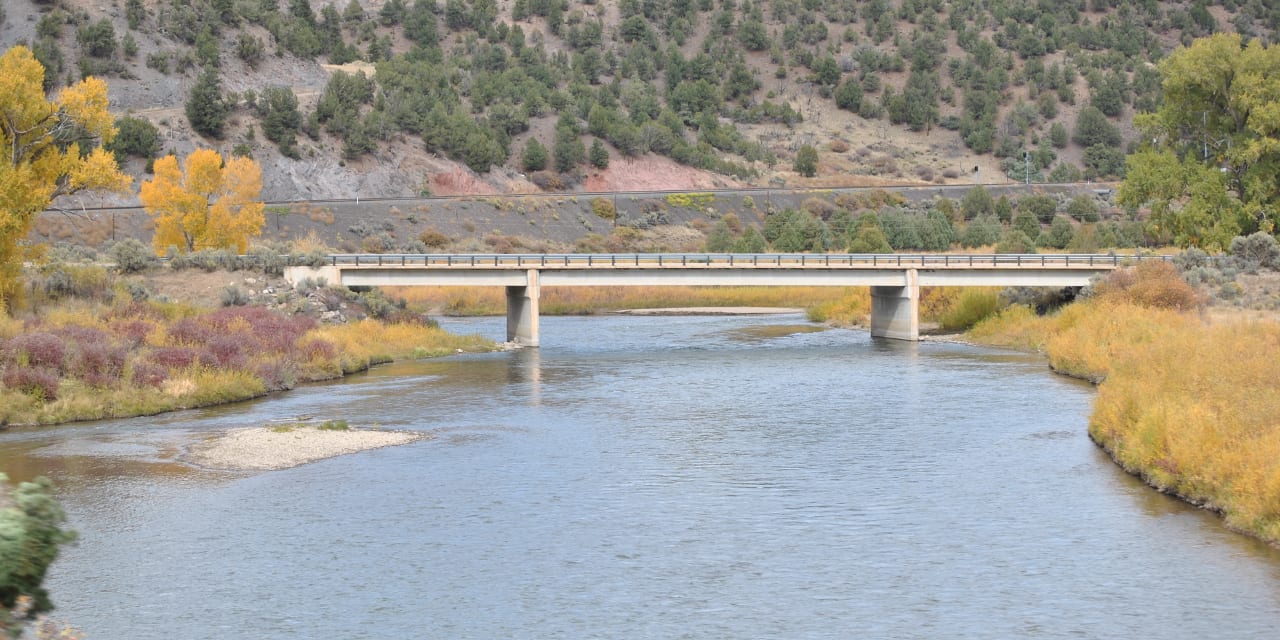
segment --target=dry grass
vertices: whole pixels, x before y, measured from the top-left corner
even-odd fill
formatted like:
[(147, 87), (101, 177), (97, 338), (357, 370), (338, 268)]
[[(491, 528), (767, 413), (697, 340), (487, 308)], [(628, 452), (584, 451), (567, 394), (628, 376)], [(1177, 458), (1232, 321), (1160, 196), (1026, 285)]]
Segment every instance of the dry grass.
[(1197, 313), (1136, 304), (1137, 300), (1181, 307), (1188, 301), (1184, 293), (1167, 282), (1149, 282), (1150, 278), (1164, 279), (1162, 274), (1146, 274), (1093, 300), (1072, 305), (1053, 317), (1038, 317), (1023, 307), (1010, 308), (974, 328), (967, 336), (981, 343), (1044, 349), (1055, 370), (1099, 382), (1099, 392), (1090, 422), (1090, 435), (1121, 465), (1156, 487), (1222, 513), (1228, 526), (1275, 544), (1280, 542), (1280, 397), (1274, 386), (1280, 375), (1280, 322), (1247, 320), (1211, 325)]
[[(654, 287), (544, 287), (541, 292), (540, 312), (549, 315), (586, 315), (607, 311), (646, 308), (702, 307), (794, 307), (803, 308), (829, 304), (848, 296), (845, 290), (828, 287)], [(487, 315), (504, 315), (506, 306), (505, 293), (501, 288), (431, 287), (390, 287), (385, 290), (390, 297), (407, 299), (409, 303), (426, 307), (437, 313), (462, 316)]]
[(332, 370), (333, 365), (348, 373), (365, 369), (372, 365), (399, 359), (432, 357), (463, 351), (480, 351), (493, 348), (493, 344), (479, 336), (456, 336), (436, 327), (410, 324), (389, 324), (367, 319), (358, 322), (320, 327), (308, 332), (303, 340), (320, 340), (335, 347), (334, 361), (321, 360), (311, 364), (323, 371)]

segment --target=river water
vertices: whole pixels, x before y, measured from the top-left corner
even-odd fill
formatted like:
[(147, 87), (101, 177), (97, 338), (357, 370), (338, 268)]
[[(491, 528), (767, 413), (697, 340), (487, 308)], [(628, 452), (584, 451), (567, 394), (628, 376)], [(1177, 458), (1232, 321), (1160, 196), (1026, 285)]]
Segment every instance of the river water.
[[(955, 344), (878, 341), (859, 331), (815, 330), (798, 316), (543, 318), (543, 348), (391, 365), (343, 381), (213, 410), (0, 434), (0, 467), (16, 477), (52, 475), (81, 541), (63, 552), (47, 581), (62, 616), (95, 638), (1213, 638), (1274, 638), (1280, 625), (1280, 553), (1223, 529), (1217, 518), (1152, 492), (1115, 468), (1085, 437), (1092, 388), (1051, 374), (1039, 358)], [(252, 474), (194, 470), (175, 461), (182, 447), (207, 432), (304, 414), (434, 433), (435, 439), (337, 458), (283, 471)], [(446, 322), (452, 330), (502, 337), (501, 319)]]

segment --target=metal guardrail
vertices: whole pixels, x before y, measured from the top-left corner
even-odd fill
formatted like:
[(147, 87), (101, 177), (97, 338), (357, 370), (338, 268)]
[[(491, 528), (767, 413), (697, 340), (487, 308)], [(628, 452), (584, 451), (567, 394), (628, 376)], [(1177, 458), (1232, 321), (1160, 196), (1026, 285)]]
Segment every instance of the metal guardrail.
[(634, 254), (335, 254), (328, 256), (327, 265), (341, 267), (401, 267), (507, 269), (552, 268), (562, 269), (623, 268), (814, 268), (1079, 268), (1116, 267), (1142, 260), (1169, 261), (1171, 256), (1098, 254), (988, 254), (984, 255), (952, 254), (771, 254), (695, 253), (638, 253)]

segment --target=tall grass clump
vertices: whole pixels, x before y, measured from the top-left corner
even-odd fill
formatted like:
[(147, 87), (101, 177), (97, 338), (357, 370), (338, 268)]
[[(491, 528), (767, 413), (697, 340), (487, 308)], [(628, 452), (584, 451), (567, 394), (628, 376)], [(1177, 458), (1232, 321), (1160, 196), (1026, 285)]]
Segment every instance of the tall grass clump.
[(404, 358), (421, 358), (437, 356), (463, 351), (479, 351), (491, 348), (492, 344), (478, 335), (457, 336), (435, 326), (423, 324), (388, 324), (369, 319), (358, 322), (318, 327), (307, 333), (306, 340), (312, 345), (331, 345), (334, 360), (308, 361), (306, 367), (334, 367), (345, 373), (360, 371), (377, 364)]
[(828, 323), (843, 326), (854, 326), (864, 324), (870, 313), (871, 302), (869, 289), (865, 287), (856, 287), (847, 289), (833, 290), (832, 294), (839, 290), (839, 296), (830, 295), (828, 299), (810, 303), (806, 308), (806, 317), (813, 322)]
[(950, 331), (966, 330), (996, 313), (1002, 307), (998, 288), (982, 287), (967, 287), (958, 289), (956, 294), (943, 309), (937, 312), (937, 321), (942, 329)]

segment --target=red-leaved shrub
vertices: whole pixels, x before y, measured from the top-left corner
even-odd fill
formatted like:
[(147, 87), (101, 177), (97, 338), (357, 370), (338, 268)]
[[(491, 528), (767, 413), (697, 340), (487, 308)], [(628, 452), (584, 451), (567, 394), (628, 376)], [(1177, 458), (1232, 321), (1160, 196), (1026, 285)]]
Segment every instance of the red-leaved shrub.
[(6, 387), (30, 394), (46, 402), (56, 400), (60, 379), (56, 371), (46, 368), (15, 366), (7, 369), (4, 374), (3, 381)]
[(134, 385), (141, 386), (145, 386), (160, 387), (168, 377), (168, 369), (158, 364), (138, 360), (133, 363), (131, 379)]
[(25, 363), (28, 367), (58, 370), (62, 367), (65, 358), (66, 350), (63, 339), (51, 333), (41, 332), (35, 332), (18, 335), (8, 342), (8, 349), (11, 355), (9, 361), (17, 363)]

